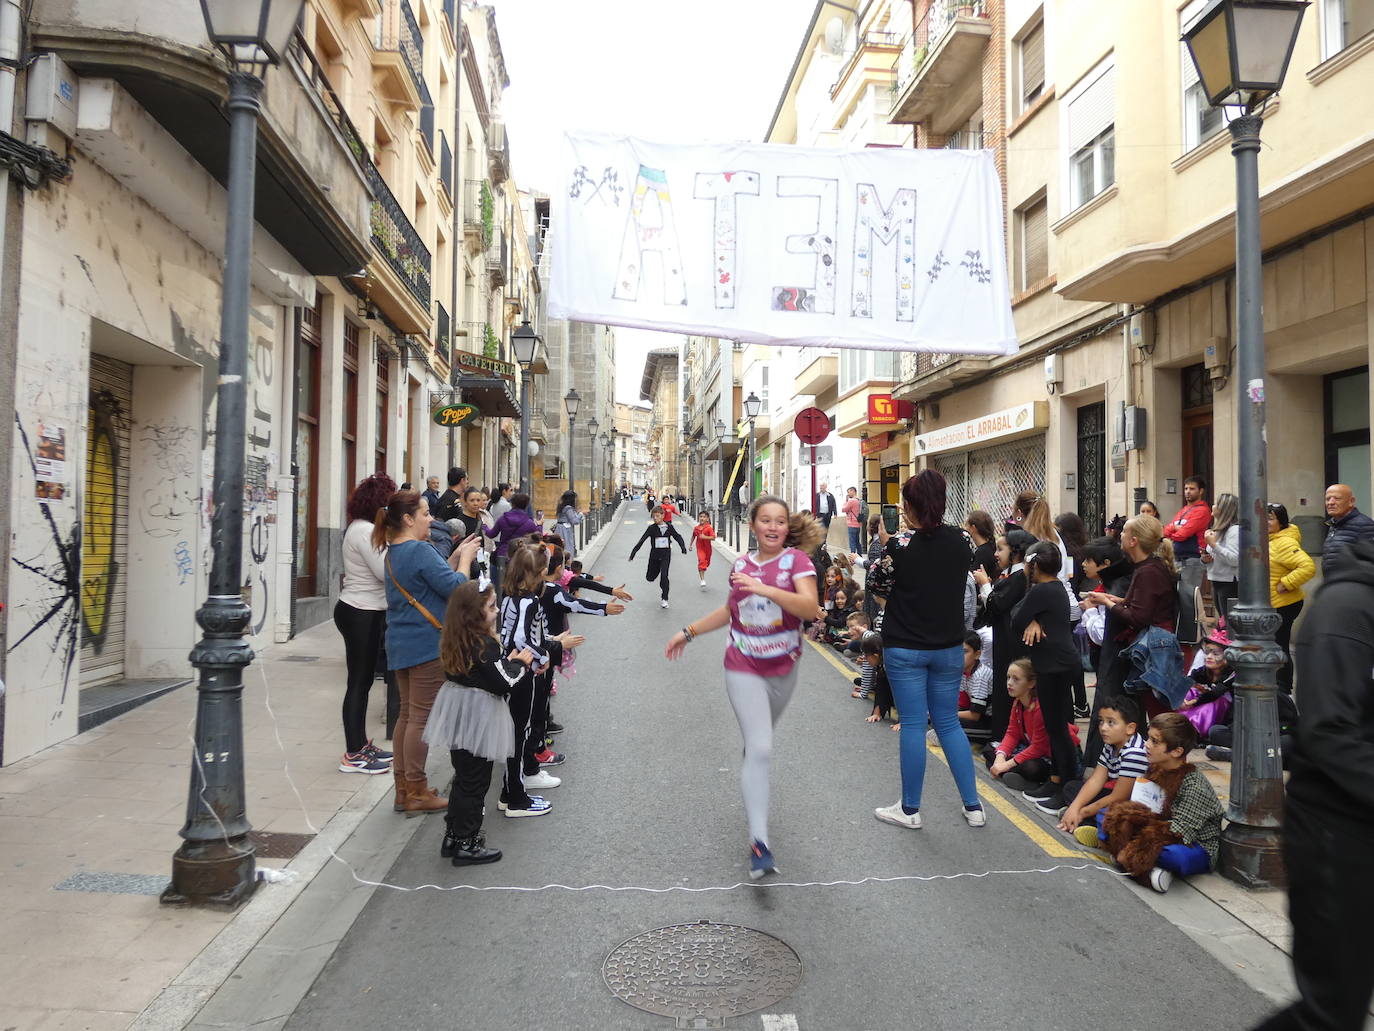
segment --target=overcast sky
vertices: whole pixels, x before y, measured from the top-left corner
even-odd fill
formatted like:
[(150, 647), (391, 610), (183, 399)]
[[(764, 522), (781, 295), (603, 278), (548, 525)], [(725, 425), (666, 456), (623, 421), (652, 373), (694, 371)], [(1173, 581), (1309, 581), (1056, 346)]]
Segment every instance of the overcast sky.
[[(512, 152), (512, 173), (518, 185), (555, 195), (561, 133), (569, 129), (602, 130), (668, 142), (757, 141), (763, 138), (815, 5), (813, 0), (491, 0), (510, 81), (501, 103)], [(645, 353), (652, 347), (674, 345), (678, 336), (617, 328), (617, 401), (636, 402)]]

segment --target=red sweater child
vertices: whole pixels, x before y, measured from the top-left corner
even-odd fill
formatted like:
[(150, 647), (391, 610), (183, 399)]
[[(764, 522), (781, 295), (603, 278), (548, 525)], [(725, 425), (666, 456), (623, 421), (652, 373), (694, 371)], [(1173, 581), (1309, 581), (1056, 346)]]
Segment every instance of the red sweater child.
[[(1029, 709), (1016, 700), (1013, 704), (1006, 735), (996, 750), (1007, 757), (1014, 757), (1018, 764), (1025, 763), (1033, 759), (1045, 758), (1051, 755), (1051, 748), (1041, 709), (1037, 700)], [(1076, 746), (1079, 742), (1077, 726), (1070, 722), (1069, 731)], [(1016, 749), (1024, 740), (1030, 743), (1017, 754)]]

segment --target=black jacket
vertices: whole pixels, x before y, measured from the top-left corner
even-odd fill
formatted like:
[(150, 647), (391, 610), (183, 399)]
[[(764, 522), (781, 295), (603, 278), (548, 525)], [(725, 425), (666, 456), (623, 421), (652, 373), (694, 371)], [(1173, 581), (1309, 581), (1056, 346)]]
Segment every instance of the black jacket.
[(498, 640), (492, 639), (486, 645), (481, 656), (470, 669), (462, 673), (446, 672), (447, 678), (463, 686), (477, 688), (505, 698), (527, 671), (523, 663), (506, 660)]
[(1020, 638), (1014, 637), (1010, 624), (1011, 612), (1025, 596), (1029, 585), (1024, 570), (1017, 570), (996, 581), (984, 603), (981, 624), (993, 630), (992, 656), (993, 690), (990, 707), (992, 718), (991, 729), (995, 740), (1006, 734), (1011, 708), (1011, 700), (1005, 689), (1007, 674), (1010, 662), (1028, 652)]
[(1300, 679), (1302, 718), (1297, 730), (1288, 791), (1290, 802), (1329, 814), (1344, 823), (1354, 821), (1374, 829), (1374, 679), (1374, 540), (1367, 538), (1353, 544), (1308, 603), (1294, 646), (1294, 658)]
[(1322, 556), (1322, 571), (1324, 577), (1329, 577), (1337, 567), (1342, 552), (1358, 541), (1374, 538), (1374, 519), (1356, 509), (1348, 513), (1340, 520), (1326, 520), (1327, 533), (1323, 543)]
[[(633, 561), (639, 549), (653, 538), (662, 535), (670, 540), (675, 540), (684, 554), (686, 553), (686, 546), (684, 540), (671, 523), (655, 524), (651, 522), (632, 550), (629, 557)], [(659, 532), (663, 529), (667, 529), (666, 535)], [(651, 555), (654, 550), (651, 546)], [(670, 553), (670, 548), (666, 549)]]

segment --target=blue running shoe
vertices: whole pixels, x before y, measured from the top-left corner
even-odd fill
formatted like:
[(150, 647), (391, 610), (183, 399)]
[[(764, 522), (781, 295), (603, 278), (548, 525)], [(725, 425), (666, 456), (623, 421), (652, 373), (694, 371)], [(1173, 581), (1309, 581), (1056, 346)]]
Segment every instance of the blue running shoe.
[(769, 874), (777, 874), (777, 869), (772, 854), (767, 845), (757, 840), (752, 843), (750, 850), (750, 879), (757, 880)]

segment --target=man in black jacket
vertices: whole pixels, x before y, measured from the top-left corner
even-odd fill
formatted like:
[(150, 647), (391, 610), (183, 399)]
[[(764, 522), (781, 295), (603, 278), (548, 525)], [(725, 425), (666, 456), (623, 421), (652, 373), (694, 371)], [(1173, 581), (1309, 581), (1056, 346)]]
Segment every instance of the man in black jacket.
[(457, 518), (462, 506), (462, 498), (468, 484), (468, 480), (465, 469), (461, 467), (453, 467), (448, 472), (448, 489), (440, 496), (437, 508), (430, 512), (435, 518), (446, 522), (451, 519)]
[(1283, 847), (1288, 879), (1295, 975), (1301, 999), (1260, 1026), (1265, 1031), (1362, 1029), (1374, 989), (1374, 950), (1359, 945), (1374, 924), (1374, 882), (1368, 871), (1369, 856), (1374, 850), (1374, 653), (1374, 541), (1365, 537), (1346, 550), (1310, 603), (1295, 642), (1295, 660), (1306, 686), (1300, 696), (1302, 715), (1288, 788)]
[(1323, 543), (1322, 568), (1323, 576), (1329, 576), (1340, 561), (1340, 553), (1358, 540), (1374, 537), (1374, 519), (1356, 509), (1353, 489), (1345, 484), (1333, 484), (1325, 491), (1324, 504), (1328, 518), (1326, 522), (1327, 533)]

